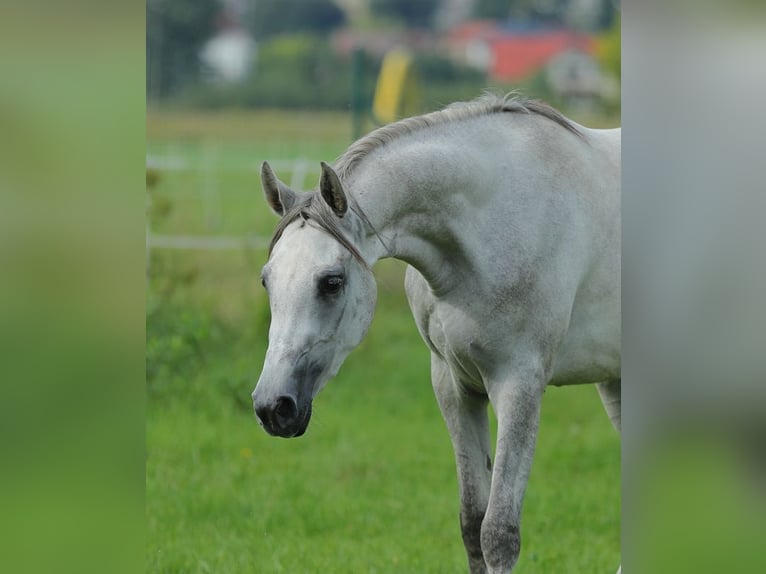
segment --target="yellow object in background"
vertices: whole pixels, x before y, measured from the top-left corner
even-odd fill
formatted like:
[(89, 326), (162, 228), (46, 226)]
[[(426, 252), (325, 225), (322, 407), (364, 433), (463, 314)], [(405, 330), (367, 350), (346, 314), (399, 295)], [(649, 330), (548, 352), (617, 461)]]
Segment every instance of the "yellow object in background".
[(388, 123), (407, 116), (417, 114), (419, 105), (420, 92), (416, 73), (414, 69), (411, 55), (406, 50), (397, 48), (392, 50), (384, 57), (376, 87), (373, 104), (373, 116), (378, 123)]

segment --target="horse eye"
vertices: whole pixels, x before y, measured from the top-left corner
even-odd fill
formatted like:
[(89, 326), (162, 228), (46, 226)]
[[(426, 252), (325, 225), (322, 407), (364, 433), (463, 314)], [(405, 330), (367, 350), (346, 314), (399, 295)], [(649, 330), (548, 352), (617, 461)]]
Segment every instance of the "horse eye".
[(343, 276), (337, 275), (333, 275), (320, 278), (318, 287), (321, 293), (326, 294), (335, 294), (339, 292), (343, 286), (344, 282)]

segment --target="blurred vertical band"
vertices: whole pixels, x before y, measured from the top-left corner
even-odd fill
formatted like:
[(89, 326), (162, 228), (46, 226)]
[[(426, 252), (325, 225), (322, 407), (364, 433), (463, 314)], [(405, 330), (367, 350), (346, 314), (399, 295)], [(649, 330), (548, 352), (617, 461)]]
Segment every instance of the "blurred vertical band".
[(144, 7), (138, 3), (12, 1), (3, 5), (0, 27), (3, 48), (0, 52), (0, 311), (0, 442), (2, 450), (0, 533), (0, 570), (7, 572), (122, 572), (142, 569), (143, 479), (143, 260), (145, 80), (144, 71)]
[(623, 571), (662, 573), (766, 572), (766, 463), (766, 224), (766, 190), (763, 183), (766, 85), (764, 17), (762, 2), (684, 2), (623, 4), (623, 351)]

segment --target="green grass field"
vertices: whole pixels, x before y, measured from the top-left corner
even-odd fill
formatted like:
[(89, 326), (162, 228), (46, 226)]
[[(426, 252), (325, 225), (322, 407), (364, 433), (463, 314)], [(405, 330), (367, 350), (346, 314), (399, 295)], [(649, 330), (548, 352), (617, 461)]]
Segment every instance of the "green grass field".
[[(263, 251), (165, 251), (152, 251), (147, 296), (147, 380), (146, 459), (147, 571), (167, 573), (196, 572), (232, 573), (247, 572), (447, 573), (468, 571), (459, 530), (456, 475), (450, 442), (430, 387), (427, 351), (409, 314), (402, 288), (403, 266), (387, 260), (376, 268), (380, 291), (377, 313), (368, 337), (317, 399), (309, 431), (300, 439), (284, 440), (267, 436), (256, 423), (250, 401), (265, 350), (269, 308), (257, 275), (266, 258)], [(206, 235), (269, 235), (276, 221), (263, 203), (257, 169), (261, 160), (279, 161), (301, 157), (316, 162), (306, 174), (304, 186), (314, 186), (320, 159), (332, 160), (349, 144), (350, 122), (343, 114), (235, 113), (206, 115), (149, 113), (147, 127), (147, 153), (154, 157), (183, 157), (190, 169), (163, 172), (151, 191), (150, 225), (156, 233)], [(515, 573), (613, 573), (619, 562), (620, 442), (602, 410), (594, 387), (548, 389), (545, 398), (538, 446), (524, 508), (522, 553)]]

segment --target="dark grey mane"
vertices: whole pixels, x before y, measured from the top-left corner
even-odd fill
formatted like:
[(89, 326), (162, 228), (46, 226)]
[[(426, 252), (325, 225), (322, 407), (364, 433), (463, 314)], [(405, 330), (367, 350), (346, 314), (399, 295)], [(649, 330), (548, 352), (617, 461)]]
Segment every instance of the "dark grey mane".
[[(496, 113), (508, 112), (540, 115), (558, 124), (581, 138), (582, 134), (575, 125), (558, 111), (541, 101), (519, 97), (513, 93), (502, 97), (495, 94), (488, 93), (471, 101), (454, 103), (442, 110), (401, 120), (379, 128), (353, 143), (343, 155), (336, 161), (334, 169), (341, 180), (349, 176), (353, 169), (372, 151), (387, 144), (397, 138), (434, 125), (460, 121), (474, 117)], [(318, 191), (300, 195), (296, 205), (285, 214), (280, 221), (271, 240), (268, 253), (270, 257), (274, 247), (288, 225), (300, 218), (306, 221), (313, 221), (345, 247), (364, 267), (368, 266), (359, 251), (346, 236), (340, 225), (341, 221), (332, 211), (321, 197)], [(377, 234), (365, 215), (354, 202), (353, 197), (349, 197), (351, 210)]]
[(421, 130), (430, 126), (460, 121), (475, 117), (505, 112), (536, 114), (553, 121), (572, 133), (582, 138), (582, 134), (574, 124), (555, 109), (541, 101), (522, 97), (514, 93), (501, 96), (491, 93), (487, 93), (471, 101), (454, 103), (439, 111), (404, 119), (379, 128), (353, 143), (348, 149), (335, 163), (334, 168), (341, 181), (350, 175), (354, 168), (371, 152), (402, 136)]

